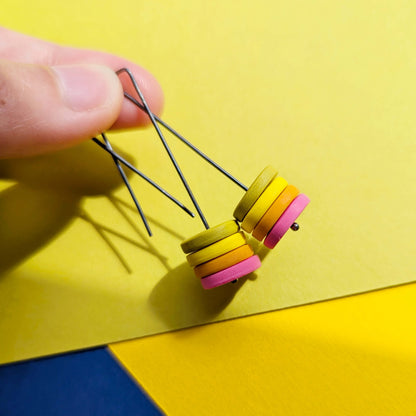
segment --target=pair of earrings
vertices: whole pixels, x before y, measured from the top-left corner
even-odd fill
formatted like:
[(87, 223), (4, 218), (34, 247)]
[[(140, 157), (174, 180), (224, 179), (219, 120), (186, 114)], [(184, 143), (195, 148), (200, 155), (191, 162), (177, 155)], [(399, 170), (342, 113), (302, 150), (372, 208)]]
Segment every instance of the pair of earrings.
[[(126, 67), (116, 72), (117, 74), (126, 73), (132, 83), (140, 101), (125, 92), (124, 96), (148, 115), (162, 142), (205, 228), (204, 231), (184, 241), (181, 246), (189, 264), (194, 270), (195, 275), (199, 278), (204, 289), (210, 289), (234, 281), (255, 271), (261, 266), (261, 261), (247, 242), (246, 233), (251, 235), (270, 249), (274, 248), (289, 229), (296, 231), (300, 228), (296, 221), (310, 201), (307, 196), (300, 193), (298, 189), (279, 176), (277, 170), (270, 166), (266, 167), (249, 187), (240, 182), (197, 148), (176, 131), (151, 112), (143, 95), (132, 74)], [(213, 227), (210, 227), (161, 131), (159, 124), (165, 128), (246, 192), (233, 213), (234, 219)], [(125, 174), (121, 165), (123, 164), (146, 180), (190, 215), (195, 216), (192, 212), (162, 188), (113, 151), (112, 146), (103, 132), (102, 137), (105, 142), (92, 138), (98, 145), (111, 154), (119, 172), (131, 195), (149, 235), (151, 235), (150, 227)]]

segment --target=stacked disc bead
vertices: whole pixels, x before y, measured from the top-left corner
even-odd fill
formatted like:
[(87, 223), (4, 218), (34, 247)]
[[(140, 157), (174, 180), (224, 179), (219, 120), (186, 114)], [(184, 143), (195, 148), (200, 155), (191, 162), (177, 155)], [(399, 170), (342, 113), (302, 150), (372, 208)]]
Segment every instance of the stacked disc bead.
[(195, 275), (201, 279), (201, 283), (204, 289), (209, 289), (220, 286), (249, 274), (259, 268), (261, 264), (259, 257), (255, 255), (252, 249), (247, 243), (245, 235), (240, 230), (238, 223), (234, 219), (208, 229), (183, 242), (181, 245), (182, 249), (187, 256), (187, 261), (194, 270)]
[(269, 248), (273, 249), (287, 231), (291, 228), (295, 230), (299, 227), (295, 222), (310, 201), (306, 195), (300, 193), (296, 187), (288, 184), (286, 180), (279, 176), (277, 170), (268, 165), (260, 174), (246, 192), (234, 211), (234, 216), (241, 224), (241, 228)]

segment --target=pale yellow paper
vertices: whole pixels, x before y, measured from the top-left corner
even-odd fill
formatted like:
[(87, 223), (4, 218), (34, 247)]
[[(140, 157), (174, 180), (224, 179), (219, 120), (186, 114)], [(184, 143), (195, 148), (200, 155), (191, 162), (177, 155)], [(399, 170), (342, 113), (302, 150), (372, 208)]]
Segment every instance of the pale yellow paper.
[[(164, 119), (248, 185), (266, 164), (273, 164), (288, 181), (310, 196), (312, 202), (300, 220), (301, 232), (289, 234), (272, 253), (261, 252), (264, 264), (253, 279), (205, 293), (187, 265), (179, 246), (182, 239), (202, 230), (202, 223), (192, 219), (138, 178), (131, 180), (156, 235), (149, 239), (110, 160), (93, 142), (57, 155), (17, 162), (0, 162), (1, 181), (0, 212), (0, 362), (7, 362), (125, 339), (331, 298), (415, 280), (415, 182), (416, 178), (414, 50), (416, 35), (413, 23), (416, 7), (399, 0), (364, 5), (359, 0), (345, 4), (327, 1), (194, 2), (90, 1), (57, 2), (40, 0), (33, 6), (18, 7), (15, 1), (2, 2), (2, 24), (53, 41), (114, 52), (143, 64), (159, 78), (166, 96)], [(211, 225), (229, 220), (243, 192), (170, 136), (171, 145)], [(139, 167), (189, 206), (187, 197), (155, 133), (151, 129), (109, 136)]]

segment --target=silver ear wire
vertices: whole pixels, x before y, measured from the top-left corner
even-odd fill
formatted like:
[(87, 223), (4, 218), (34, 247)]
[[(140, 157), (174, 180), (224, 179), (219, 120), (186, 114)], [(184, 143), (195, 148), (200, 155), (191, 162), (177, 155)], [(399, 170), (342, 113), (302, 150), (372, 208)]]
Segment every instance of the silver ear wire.
[[(218, 164), (190, 142), (182, 135), (165, 122), (158, 117), (157, 115), (153, 114), (154, 119), (161, 125), (201, 157), (227, 177), (237, 185), (244, 190), (247, 191), (248, 187), (241, 182), (232, 175)], [(129, 93), (124, 92), (124, 96), (133, 103), (139, 108), (143, 111), (146, 111), (143, 105), (138, 102), (135, 98), (128, 94)]]
[(173, 202), (186, 212), (186, 213), (192, 217), (195, 217), (195, 214), (169, 193), (155, 182), (131, 164), (126, 160), (111, 149), (109, 149), (106, 145), (96, 138), (91, 139), (104, 150), (110, 154), (121, 163), (127, 167), (138, 175), (147, 182), (154, 187)]
[(125, 173), (121, 165), (122, 164), (124, 165), (134, 172), (162, 193), (192, 217), (196, 216), (192, 212), (179, 201), (156, 183), (115, 152), (114, 151), (105, 133), (101, 133), (104, 143), (96, 138), (91, 138), (94, 142), (111, 155), (120, 175), (128, 190), (150, 237), (152, 234), (149, 224), (133, 190)]
[(146, 101), (134, 77), (131, 72), (128, 68), (123, 68), (115, 72), (119, 75), (122, 73), (126, 73), (130, 79), (133, 85), (135, 90), (140, 98), (142, 102), (142, 107), (144, 107), (144, 110), (148, 115), (161, 141), (183, 184), (188, 194), (191, 199), (196, 210), (197, 210), (198, 214), (206, 229), (209, 229), (209, 225), (196, 200), (174, 156), (161, 131), (157, 123), (153, 114), (150, 110)]
[[(127, 177), (118, 159), (114, 156), (112, 156), (114, 162), (117, 168), (122, 179), (126, 186), (139, 213), (141, 217), (149, 236), (152, 236), (152, 233), (150, 227), (141, 207), (129, 182)], [(105, 134), (106, 133), (102, 133), (101, 135), (104, 141), (107, 148), (112, 151), (112, 147)]]

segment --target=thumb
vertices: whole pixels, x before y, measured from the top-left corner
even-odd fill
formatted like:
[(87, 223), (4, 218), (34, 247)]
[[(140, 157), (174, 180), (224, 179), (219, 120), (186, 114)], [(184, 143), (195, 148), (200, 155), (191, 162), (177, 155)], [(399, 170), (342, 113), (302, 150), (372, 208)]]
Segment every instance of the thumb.
[(107, 129), (114, 123), (120, 113), (123, 96), (122, 86), (116, 74), (108, 67), (96, 65), (73, 65), (49, 67), (23, 64), (0, 60), (0, 158), (19, 157), (60, 149), (90, 138)]

